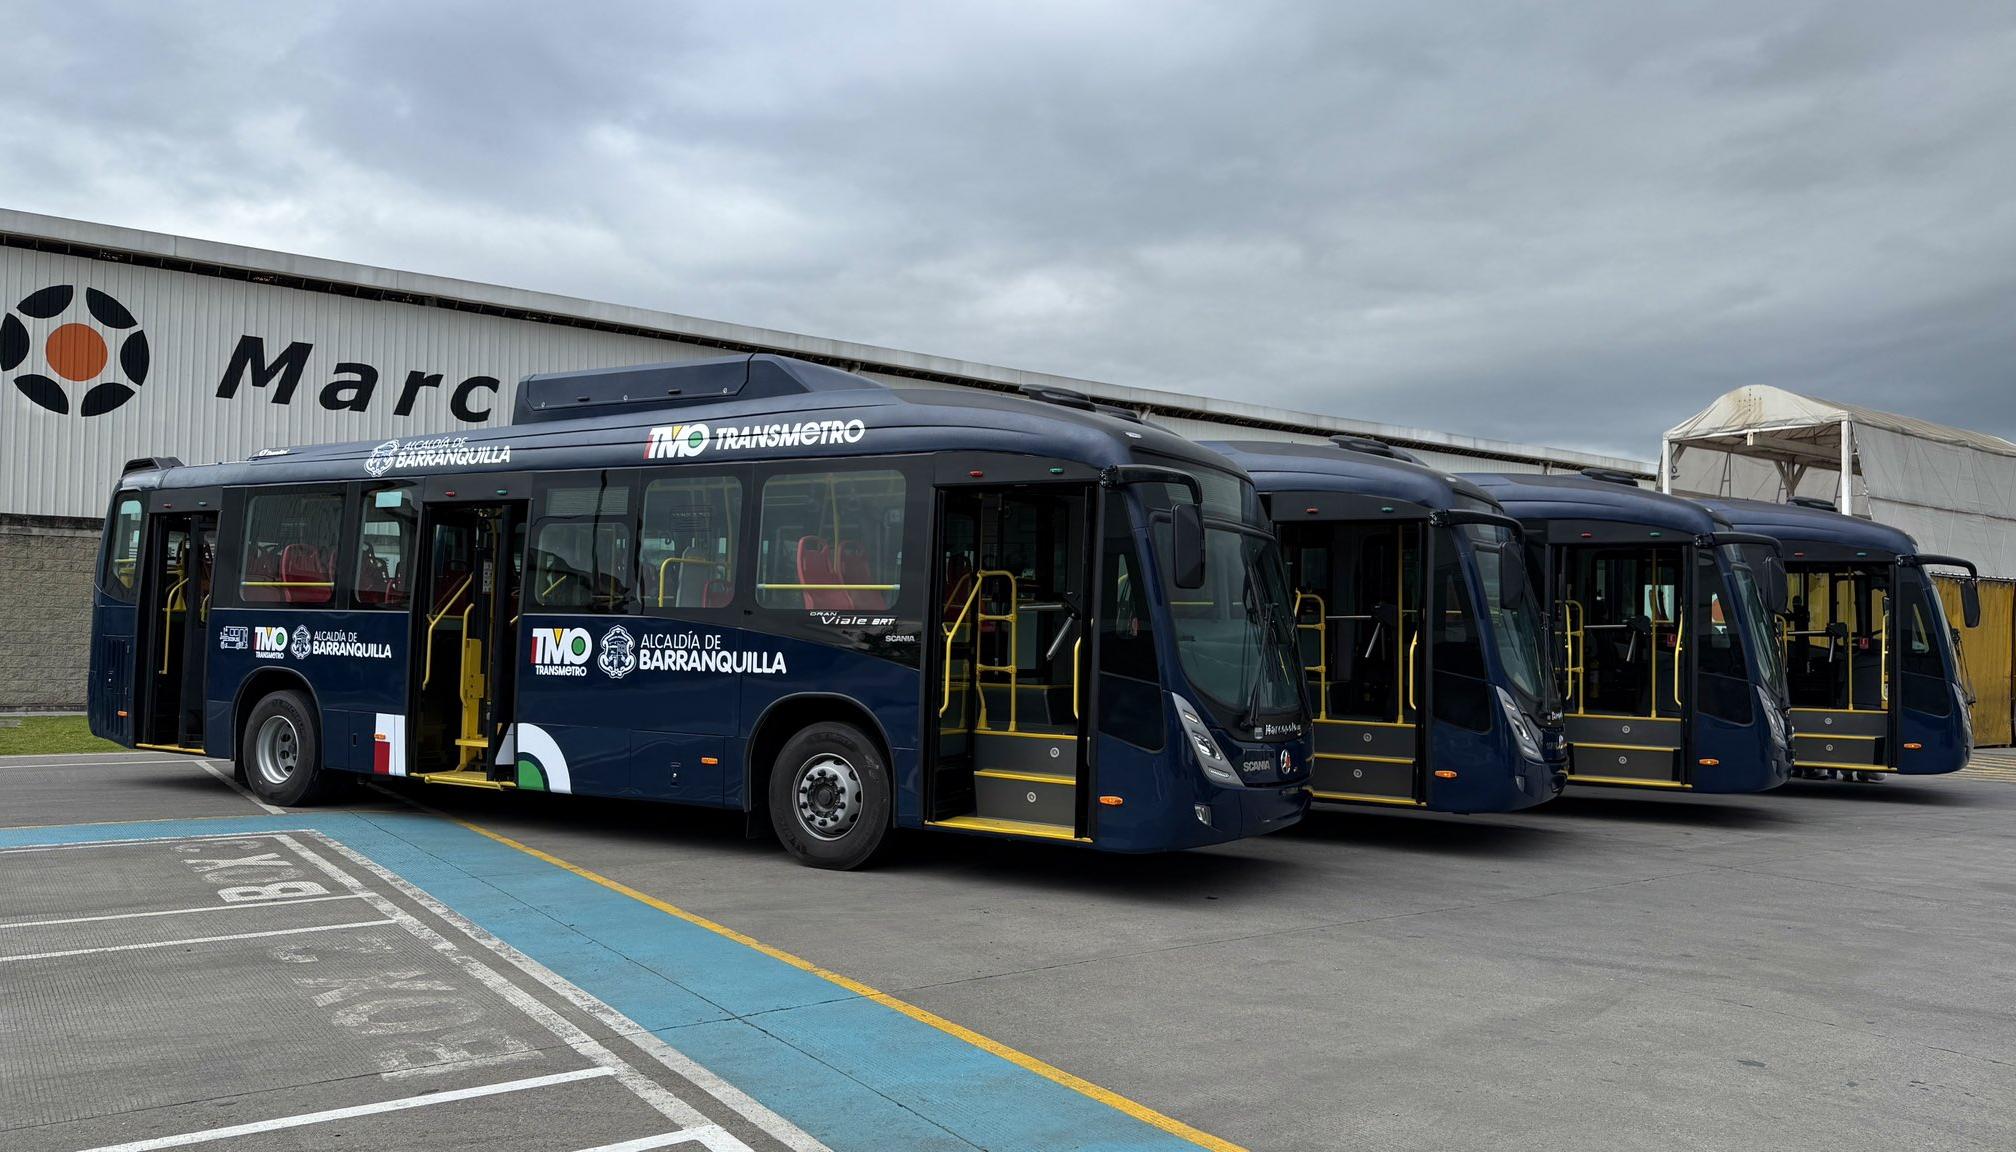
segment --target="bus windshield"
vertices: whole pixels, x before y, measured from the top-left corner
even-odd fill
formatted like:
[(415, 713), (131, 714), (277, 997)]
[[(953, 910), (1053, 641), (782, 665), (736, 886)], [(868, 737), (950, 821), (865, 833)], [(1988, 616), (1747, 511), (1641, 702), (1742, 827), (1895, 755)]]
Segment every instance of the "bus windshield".
[[(1469, 524), (1461, 529), (1475, 560), (1475, 571), (1489, 616), (1489, 626), (1508, 680), (1529, 712), (1543, 715), (1556, 709), (1553, 678), (1547, 673), (1536, 585), (1531, 578), (1520, 579), (1525, 563), (1519, 540), (1509, 528), (1491, 524)], [(1506, 595), (1508, 584), (1517, 595)]]
[(1198, 477), (1203, 489), (1205, 576), (1202, 588), (1177, 588), (1172, 575), (1168, 508), (1172, 500), (1188, 500), (1187, 491), (1168, 485), (1142, 486), (1152, 519), (1157, 561), (1169, 601), (1180, 662), (1203, 707), (1237, 736), (1265, 739), (1302, 732), (1303, 698), (1292, 629), (1292, 608), (1279, 550), (1261, 514), (1258, 498), (1251, 484), (1230, 474), (1195, 467), (1183, 469)]

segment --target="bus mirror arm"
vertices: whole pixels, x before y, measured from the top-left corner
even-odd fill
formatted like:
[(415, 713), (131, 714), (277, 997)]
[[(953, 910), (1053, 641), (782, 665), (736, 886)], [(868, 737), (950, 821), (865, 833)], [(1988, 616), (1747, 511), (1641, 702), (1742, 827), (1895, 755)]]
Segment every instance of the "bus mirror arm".
[(1171, 506), (1171, 549), (1170, 562), (1174, 584), (1180, 589), (1190, 590), (1203, 587), (1205, 582), (1205, 553), (1203, 540), (1201, 483), (1195, 476), (1173, 469), (1150, 465), (1128, 464), (1108, 466), (1100, 472), (1101, 484), (1109, 489), (1138, 484), (1170, 484), (1183, 487), (1191, 497), (1191, 503)]
[(1962, 613), (1964, 626), (1971, 629), (1979, 626), (1981, 615), (1978, 581), (1978, 569), (1973, 562), (1961, 558), (1942, 555), (1920, 554), (1907, 561), (1920, 567), (1931, 565), (1961, 568), (1967, 572), (1967, 577), (1961, 581)]

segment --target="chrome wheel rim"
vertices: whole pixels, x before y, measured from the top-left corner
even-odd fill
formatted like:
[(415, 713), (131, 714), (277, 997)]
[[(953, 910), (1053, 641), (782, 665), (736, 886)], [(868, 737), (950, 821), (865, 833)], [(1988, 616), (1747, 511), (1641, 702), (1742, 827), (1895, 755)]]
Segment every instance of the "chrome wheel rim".
[(294, 723), (286, 716), (274, 715), (263, 721), (254, 738), (254, 766), (263, 782), (274, 787), (285, 785), (299, 766), (301, 751), (299, 732)]
[(861, 779), (853, 765), (843, 757), (829, 753), (820, 753), (801, 765), (794, 781), (797, 820), (802, 830), (819, 840), (832, 841), (844, 837), (858, 822), (863, 808)]

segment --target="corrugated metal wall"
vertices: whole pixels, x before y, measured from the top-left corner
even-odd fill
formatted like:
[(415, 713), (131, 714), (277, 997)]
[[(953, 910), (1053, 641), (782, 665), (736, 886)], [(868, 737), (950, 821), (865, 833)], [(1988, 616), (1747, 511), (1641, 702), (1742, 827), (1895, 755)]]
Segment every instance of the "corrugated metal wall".
[(1977, 701), (1972, 710), (1976, 744), (1983, 747), (2006, 746), (2016, 742), (2016, 711), (2012, 711), (2012, 690), (2016, 688), (2016, 581), (1988, 580), (1980, 581), (1981, 623), (1975, 630), (1963, 627), (1959, 580), (1947, 576), (1934, 576), (1951, 626), (1959, 630), (1962, 663)]

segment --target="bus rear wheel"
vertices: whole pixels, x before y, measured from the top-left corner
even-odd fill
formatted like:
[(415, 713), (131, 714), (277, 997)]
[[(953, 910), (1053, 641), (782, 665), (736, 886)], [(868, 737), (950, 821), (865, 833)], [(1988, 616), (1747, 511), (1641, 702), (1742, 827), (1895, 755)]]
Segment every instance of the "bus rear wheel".
[(239, 742), (238, 769), (248, 787), (261, 799), (284, 808), (317, 803), (328, 794), (331, 774), (323, 770), (320, 760), (319, 724), (313, 703), (306, 694), (297, 690), (282, 690), (262, 697), (249, 713)]
[(888, 768), (874, 742), (856, 727), (840, 722), (819, 722), (802, 729), (785, 744), (773, 766), (769, 781), (768, 800), (772, 824), (785, 848), (802, 863), (820, 868), (851, 869), (869, 862), (881, 845), (888, 827), (891, 804)]

